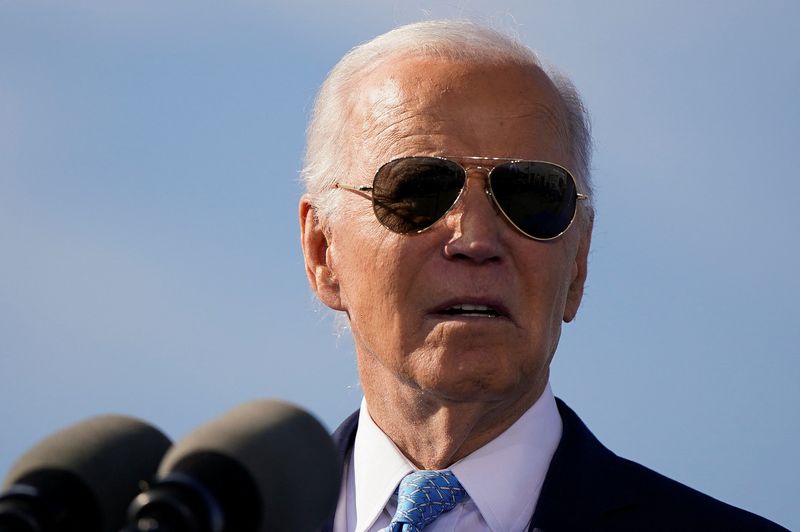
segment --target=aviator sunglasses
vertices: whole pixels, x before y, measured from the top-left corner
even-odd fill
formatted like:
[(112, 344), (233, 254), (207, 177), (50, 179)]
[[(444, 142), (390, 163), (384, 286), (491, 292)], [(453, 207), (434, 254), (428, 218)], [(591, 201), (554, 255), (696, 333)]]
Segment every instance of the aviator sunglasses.
[(335, 183), (333, 187), (371, 194), (374, 212), (379, 222), (392, 231), (400, 234), (419, 233), (431, 227), (455, 206), (466, 187), (467, 169), (452, 159), (462, 160), (479, 169), (488, 170), (486, 193), (509, 223), (527, 237), (543, 241), (557, 238), (569, 228), (575, 217), (578, 200), (587, 200), (588, 196), (578, 192), (576, 182), (571, 173), (561, 166), (550, 162), (486, 157), (452, 157), (413, 156), (394, 159), (377, 169), (372, 186)]

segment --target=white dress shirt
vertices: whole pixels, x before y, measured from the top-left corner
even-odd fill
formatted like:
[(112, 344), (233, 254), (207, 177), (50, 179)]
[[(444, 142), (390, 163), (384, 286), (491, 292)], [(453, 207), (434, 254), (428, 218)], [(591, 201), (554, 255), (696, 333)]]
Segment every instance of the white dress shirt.
[[(456, 476), (469, 495), (467, 500), (426, 527), (426, 532), (469, 532), (473, 531), (520, 532), (527, 530), (550, 462), (561, 438), (562, 424), (549, 383), (540, 398), (510, 427), (496, 438), (454, 464), (449, 468)], [(362, 400), (355, 442), (345, 465), (341, 492), (334, 523), (334, 532), (376, 532), (387, 526), (396, 509), (395, 491), (401, 479), (416, 468), (377, 426), (369, 415), (366, 400)]]

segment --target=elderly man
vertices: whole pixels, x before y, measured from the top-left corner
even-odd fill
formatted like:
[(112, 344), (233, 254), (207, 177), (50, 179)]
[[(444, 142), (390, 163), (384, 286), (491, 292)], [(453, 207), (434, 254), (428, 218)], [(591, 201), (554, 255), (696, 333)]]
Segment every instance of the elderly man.
[(554, 398), (549, 385), (549, 367), (561, 334), (561, 323), (574, 320), (582, 299), (593, 220), (589, 174), (590, 137), (582, 104), (570, 81), (542, 68), (534, 53), (516, 41), (485, 28), (464, 22), (427, 22), (398, 28), (350, 51), (333, 70), (320, 91), (310, 126), (303, 175), (307, 190), (300, 203), (303, 250), (309, 282), (322, 303), (346, 314), (354, 338), (364, 399), (361, 408), (336, 433), (345, 466), (341, 499), (328, 529), (337, 531), (420, 530), (457, 531), (593, 530), (769, 530), (781, 527), (714, 500), (605, 450), (567, 406)]

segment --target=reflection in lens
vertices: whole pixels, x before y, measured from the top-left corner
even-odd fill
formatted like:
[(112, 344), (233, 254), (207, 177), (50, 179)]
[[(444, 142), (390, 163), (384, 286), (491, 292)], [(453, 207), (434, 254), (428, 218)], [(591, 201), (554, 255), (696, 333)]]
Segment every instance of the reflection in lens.
[(372, 191), (375, 215), (384, 226), (397, 233), (406, 233), (420, 231), (432, 225), (447, 212), (457, 199), (465, 179), (464, 170), (458, 165), (450, 161), (433, 157), (408, 157), (391, 161), (380, 168), (376, 174)]
[(539, 239), (548, 239), (556, 237), (566, 230), (574, 217), (577, 198), (575, 181), (565, 169), (551, 163), (532, 161), (519, 161), (500, 165), (494, 168), (490, 175), (490, 183), (492, 194), (498, 206), (511, 222), (529, 236)]

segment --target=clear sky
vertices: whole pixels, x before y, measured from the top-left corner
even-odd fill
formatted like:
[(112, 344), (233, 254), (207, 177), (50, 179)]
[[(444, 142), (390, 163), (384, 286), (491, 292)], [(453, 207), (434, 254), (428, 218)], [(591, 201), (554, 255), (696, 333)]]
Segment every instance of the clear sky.
[(297, 229), (298, 173), (302, 157), (304, 128), (315, 92), (326, 73), (350, 47), (402, 23), (432, 18), (470, 18), (518, 35), (576, 81), (592, 114), (596, 144), (594, 164), (597, 215), (587, 290), (577, 321), (564, 327), (551, 379), (555, 393), (575, 408), (599, 438), (613, 450), (723, 500), (799, 529), (800, 415), (799, 231), (800, 169), (800, 3), (790, 0), (555, 1), (505, 0), (282, 2), (252, 0), (175, 2), (78, 0), (69, 2), (0, 1), (0, 419), (0, 475), (32, 443), (61, 426), (101, 412), (125, 413), (148, 419), (176, 438), (240, 402), (259, 397), (282, 397), (310, 409), (331, 429), (358, 405), (360, 395), (350, 338), (313, 299), (305, 279)]

